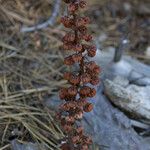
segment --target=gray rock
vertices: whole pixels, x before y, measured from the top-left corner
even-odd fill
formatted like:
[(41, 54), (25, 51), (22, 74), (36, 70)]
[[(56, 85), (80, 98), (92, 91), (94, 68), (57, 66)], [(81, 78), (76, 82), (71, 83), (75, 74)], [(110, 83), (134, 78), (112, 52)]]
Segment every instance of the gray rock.
[[(105, 93), (114, 104), (119, 107), (125, 110), (130, 113), (136, 117), (140, 118), (144, 118), (150, 121), (150, 86), (144, 86), (144, 87), (131, 84), (126, 87), (123, 87), (121, 84), (124, 82), (117, 77), (116, 79), (112, 81), (107, 79), (104, 82), (105, 88)], [(123, 81), (126, 82), (126, 81), (127, 80)]]
[(98, 88), (98, 93), (96, 97), (90, 101), (93, 102), (95, 106), (93, 111), (84, 115), (84, 119), (83, 123), (85, 127), (87, 133), (91, 135), (94, 140), (94, 142), (98, 144), (99, 145), (103, 145), (107, 147), (100, 146), (102, 150), (104, 149), (115, 150), (150, 150), (150, 144), (147, 144), (142, 137), (139, 136), (133, 129), (130, 120), (120, 111), (112, 106), (108, 100), (102, 93), (103, 92), (99, 89)]
[[(95, 106), (93, 111), (89, 113), (84, 113), (84, 118), (82, 122), (85, 128), (86, 133), (87, 133), (92, 136), (94, 143), (96, 143), (101, 149), (102, 150), (107, 150), (105, 149), (112, 150), (150, 150), (150, 144), (147, 143), (150, 142), (150, 141), (146, 142), (145, 142), (144, 138), (140, 137), (134, 130), (130, 121), (121, 111), (112, 106), (108, 99), (103, 95), (103, 90), (102, 84), (99, 88), (98, 86), (97, 96), (90, 100), (94, 105)], [(61, 102), (58, 97), (54, 97), (45, 101), (47, 106), (48, 106), (52, 109), (58, 109), (59, 102)]]
[[(111, 104), (107, 97), (103, 94), (103, 85), (101, 84), (102, 85), (98, 87), (97, 96), (90, 100), (94, 105), (95, 106), (93, 111), (89, 113), (84, 113), (84, 118), (82, 122), (85, 128), (86, 133), (90, 134), (92, 137), (94, 142), (99, 145), (99, 147), (103, 150), (150, 150), (150, 139), (146, 139), (136, 133), (132, 126), (130, 119), (123, 113)], [(138, 79), (141, 77), (143, 80), (146, 76), (146, 78), (150, 78), (150, 67), (143, 64), (135, 60), (130, 57), (123, 57), (123, 58), (120, 62), (116, 63), (110, 60), (113, 60), (114, 52), (115, 51), (111, 50), (106, 52), (101, 53), (101, 51), (98, 51), (98, 53), (95, 59), (100, 66), (101, 64), (102, 72), (101, 76), (102, 80), (107, 79), (112, 79), (112, 80), (118, 75), (122, 76), (123, 78), (118, 77), (122, 82), (123, 83), (118, 82), (118, 79), (114, 80), (119, 87), (125, 88), (129, 86), (130, 82), (135, 80), (135, 83), (135, 84), (139, 84), (136, 81)], [(52, 97), (54, 98), (46, 99), (45, 101), (46, 105), (50, 107), (52, 109), (58, 109), (58, 106), (61, 102), (58, 97)], [(147, 85), (147, 82), (142, 82), (140, 84)]]
[(132, 71), (130, 75), (130, 81), (138, 80), (139, 79), (143, 78), (143, 75), (135, 71)]
[(100, 65), (102, 69), (102, 73), (101, 78), (109, 79), (113, 80), (116, 76), (121, 76), (126, 78), (131, 82), (137, 85), (143, 86), (150, 85), (150, 66), (148, 65), (146, 65), (129, 56), (123, 56), (121, 60), (118, 62), (117, 63), (113, 62), (114, 52), (115, 50), (112, 48), (109, 49), (104, 52), (102, 52), (99, 50), (98, 49), (97, 54), (96, 57), (92, 60), (94, 60)]
[(141, 86), (149, 85), (150, 87), (150, 78), (146, 77), (142, 77), (144, 78), (140, 78), (134, 82), (132, 82), (138, 85)]
[(116, 85), (117, 84), (123, 87), (127, 87), (129, 84), (129, 80), (124, 77), (120, 76), (116, 76), (116, 79), (115, 77), (113, 81)]

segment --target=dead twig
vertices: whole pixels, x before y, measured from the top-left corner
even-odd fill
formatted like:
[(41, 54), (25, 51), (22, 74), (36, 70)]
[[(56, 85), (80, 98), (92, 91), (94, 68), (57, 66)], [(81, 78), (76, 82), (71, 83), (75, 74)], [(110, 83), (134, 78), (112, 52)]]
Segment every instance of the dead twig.
[(33, 31), (45, 28), (50, 25), (52, 25), (50, 26), (54, 25), (55, 21), (55, 19), (57, 16), (60, 9), (61, 0), (56, 0), (52, 14), (52, 15), (46, 22), (30, 27), (22, 27), (20, 31), (23, 32), (33, 32)]

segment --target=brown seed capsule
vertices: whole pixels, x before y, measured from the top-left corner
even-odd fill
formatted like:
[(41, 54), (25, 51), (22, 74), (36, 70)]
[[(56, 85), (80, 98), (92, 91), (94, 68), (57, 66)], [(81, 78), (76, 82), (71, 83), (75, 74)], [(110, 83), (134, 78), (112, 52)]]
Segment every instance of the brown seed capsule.
[(78, 105), (82, 106), (82, 107), (86, 105), (87, 104), (87, 100), (85, 99), (79, 98), (77, 101)]
[(82, 59), (82, 54), (73, 54), (72, 57), (73, 61), (76, 62), (80, 62)]
[(83, 34), (82, 37), (84, 40), (88, 42), (92, 40), (92, 35), (87, 34)]
[(77, 144), (79, 142), (80, 138), (78, 135), (77, 136), (73, 136), (72, 138), (72, 142), (75, 144)]
[(72, 60), (72, 56), (69, 56), (65, 58), (64, 63), (66, 65), (73, 65), (75, 63), (73, 59)]
[(62, 104), (60, 105), (60, 109), (65, 111), (74, 110), (76, 108), (77, 104), (75, 101), (68, 101), (70, 102), (66, 102), (65, 104)]
[(93, 104), (89, 103), (87, 103), (83, 108), (83, 109), (85, 112), (89, 112), (93, 110)]
[(69, 132), (73, 130), (71, 129), (73, 129), (71, 125), (67, 125), (67, 124), (63, 126), (63, 130), (64, 128), (65, 132)]
[(62, 21), (60, 22), (64, 24), (63, 25), (67, 28), (72, 28), (73, 26), (73, 19), (68, 17), (69, 16), (63, 16), (65, 17), (61, 17), (60, 21)]
[(77, 19), (75, 24), (78, 28), (81, 27), (82, 27), (88, 24), (90, 21), (89, 17), (82, 17)]
[(97, 74), (101, 73), (99, 72), (101, 71), (99, 66), (96, 66), (93, 71), (94, 72)]
[(77, 2), (75, 2), (70, 4), (69, 3), (68, 10), (70, 13), (73, 13), (78, 10), (79, 6)]
[(70, 150), (71, 148), (69, 144), (67, 143), (63, 143), (60, 147), (61, 150)]
[(77, 87), (76, 86), (72, 86), (67, 89), (69, 90), (67, 90), (69, 95), (72, 96), (76, 96), (78, 91), (77, 92)]
[(88, 145), (85, 145), (85, 144), (81, 146), (81, 150), (89, 150), (89, 149)]
[(81, 18), (77, 19), (77, 20), (75, 24), (77, 27), (85, 26), (84, 25), (84, 20)]
[(81, 75), (80, 78), (81, 82), (84, 84), (85, 83), (89, 83), (91, 80), (91, 76), (89, 74), (85, 73)]
[(63, 76), (65, 80), (69, 80), (72, 74), (69, 72), (65, 72)]
[(81, 32), (79, 33), (86, 34), (87, 32), (87, 28), (85, 26), (81, 26), (77, 29)]
[(76, 85), (80, 83), (80, 79), (79, 76), (75, 75), (71, 75), (69, 79), (69, 82), (74, 85)]
[(95, 46), (91, 46), (88, 50), (88, 56), (93, 57), (96, 55), (96, 47)]
[(68, 16), (64, 16), (60, 18), (60, 22), (64, 24), (64, 22), (65, 22), (70, 18)]
[(93, 76), (90, 82), (92, 85), (98, 85), (100, 81), (100, 80), (97, 76)]
[(74, 123), (75, 121), (74, 117), (70, 116), (68, 116), (65, 118), (67, 122)]
[(71, 50), (73, 47), (74, 46), (70, 43), (63, 43), (63, 50)]
[(93, 87), (90, 91), (90, 94), (89, 92), (88, 97), (94, 97), (96, 95), (96, 91)]
[(60, 110), (63, 111), (68, 111), (69, 109), (65, 104), (61, 104), (59, 107)]
[(71, 101), (68, 105), (71, 109), (76, 109), (77, 103), (75, 101)]
[(71, 109), (75, 109), (76, 105), (77, 105), (75, 101), (68, 101), (70, 102), (66, 102), (66, 103), (61, 105), (60, 108), (60, 109), (68, 111)]
[(83, 130), (85, 129), (81, 126), (77, 128), (76, 131), (78, 134), (83, 134)]
[(81, 61), (82, 59), (82, 54), (74, 54), (65, 58), (64, 63), (66, 65), (73, 65), (73, 64)]
[(92, 144), (92, 140), (91, 137), (84, 136), (83, 139), (83, 143), (86, 144)]
[(80, 96), (83, 97), (88, 96), (90, 94), (91, 90), (91, 88), (87, 86), (83, 86), (80, 90)]
[(91, 69), (93, 73), (93, 69), (97, 66), (95, 62), (93, 61), (91, 61), (85, 64), (86, 68), (90, 69), (90, 71)]
[(90, 50), (92, 51), (88, 51), (88, 56), (90, 57), (94, 57), (96, 55), (96, 51), (94, 50)]
[(62, 41), (65, 43), (72, 42), (74, 42), (75, 38), (75, 35), (72, 33), (68, 33), (63, 37)]
[(81, 8), (85, 8), (87, 4), (86, 3), (84, 0), (82, 0), (79, 2), (79, 5)]
[(82, 45), (81, 44), (77, 44), (73, 46), (74, 51), (77, 51), (78, 52), (82, 51)]
[(90, 23), (90, 18), (88, 17), (83, 17), (84, 23), (85, 25)]
[(61, 99), (65, 99), (67, 95), (67, 89), (66, 88), (62, 88), (59, 93), (60, 100)]

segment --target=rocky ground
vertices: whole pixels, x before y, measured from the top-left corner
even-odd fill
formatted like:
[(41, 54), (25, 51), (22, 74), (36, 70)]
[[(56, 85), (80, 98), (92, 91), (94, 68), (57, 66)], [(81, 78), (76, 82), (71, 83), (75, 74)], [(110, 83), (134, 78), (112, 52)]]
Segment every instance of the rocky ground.
[[(112, 56), (112, 51), (111, 51), (96, 57), (96, 61), (101, 64), (103, 64), (103, 69), (105, 69), (101, 78), (102, 82), (100, 86), (96, 87), (98, 91), (96, 97), (90, 100), (95, 106), (94, 110), (90, 113), (85, 114), (83, 122), (87, 132), (93, 137), (95, 143), (103, 150), (107, 149), (114, 150), (119, 149), (124, 150), (128, 149), (132, 150), (136, 149), (143, 150), (150, 150), (150, 136), (149, 138), (150, 120), (149, 116), (150, 114), (150, 103), (149, 101), (150, 97), (149, 93), (150, 89), (150, 67), (135, 60), (128, 56), (124, 56), (120, 62), (115, 63), (112, 61), (110, 61)], [(46, 105), (49, 105), (51, 108), (56, 109), (58, 108), (60, 102), (58, 97), (54, 97), (53, 99), (46, 99)], [(137, 69), (141, 66), (142, 70)]]

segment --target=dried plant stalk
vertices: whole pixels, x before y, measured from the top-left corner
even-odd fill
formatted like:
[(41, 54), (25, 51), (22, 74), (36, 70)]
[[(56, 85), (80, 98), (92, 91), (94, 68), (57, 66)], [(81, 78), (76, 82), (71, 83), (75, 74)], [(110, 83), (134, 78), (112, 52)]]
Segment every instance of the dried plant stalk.
[(72, 30), (66, 34), (62, 39), (63, 43), (63, 49), (67, 51), (71, 51), (75, 53), (65, 58), (64, 63), (69, 66), (76, 64), (79, 66), (79, 71), (75, 73), (69, 72), (64, 73), (64, 78), (70, 83), (70, 87), (66, 88), (62, 88), (60, 91), (60, 97), (64, 102), (60, 107), (60, 111), (58, 117), (61, 121), (61, 124), (67, 136), (63, 145), (62, 143), (61, 149), (66, 150), (88, 150), (89, 146), (92, 142), (91, 138), (83, 133), (83, 128), (79, 122), (82, 118), (84, 112), (89, 112), (93, 110), (93, 104), (88, 102), (87, 98), (95, 97), (96, 91), (92, 86), (88, 86), (90, 82), (90, 84), (96, 86), (99, 82), (99, 77), (100, 69), (98, 65), (93, 61), (88, 61), (85, 57), (94, 57), (96, 54), (96, 47), (88, 43), (92, 41), (92, 37), (91, 34), (88, 34), (86, 25), (90, 23), (90, 19), (87, 17), (81, 17), (77, 14), (79, 14), (79, 9), (84, 9), (86, 6), (86, 2), (83, 0), (63, 0), (68, 6), (68, 16), (62, 16), (61, 21), (66, 28), (70, 28)]

